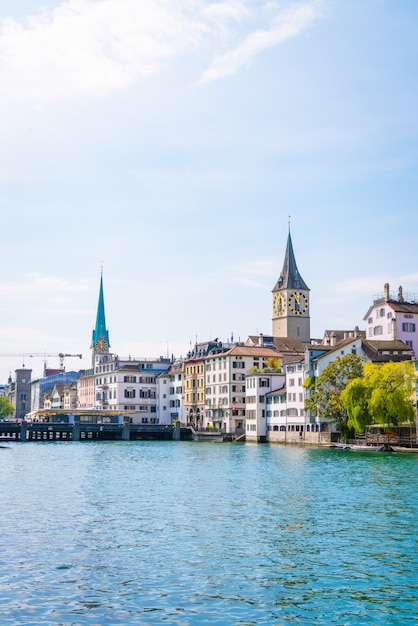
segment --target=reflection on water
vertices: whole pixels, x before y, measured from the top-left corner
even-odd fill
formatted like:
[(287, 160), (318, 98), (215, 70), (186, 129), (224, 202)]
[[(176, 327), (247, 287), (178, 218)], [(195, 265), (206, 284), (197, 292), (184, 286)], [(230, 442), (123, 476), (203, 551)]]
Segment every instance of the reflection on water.
[(1, 504), (0, 517), (2, 532), (0, 606), (1, 624), (91, 624), (240, 624), (416, 624), (418, 620), (418, 555), (416, 547), (418, 459), (402, 455), (374, 454), (277, 446), (153, 442), (109, 443), (42, 443), (14, 444), (0, 451)]

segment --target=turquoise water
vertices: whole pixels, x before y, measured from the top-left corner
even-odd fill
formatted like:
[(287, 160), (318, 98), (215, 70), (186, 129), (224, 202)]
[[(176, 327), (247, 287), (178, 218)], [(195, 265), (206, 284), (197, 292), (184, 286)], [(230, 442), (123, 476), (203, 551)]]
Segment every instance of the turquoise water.
[(68, 625), (209, 624), (259, 625), (268, 624), (418, 624), (418, 594), (417, 503), (418, 459), (404, 455), (363, 453), (278, 446), (163, 442), (108, 443), (42, 443), (10, 444), (9, 449), (0, 449), (0, 480), (1, 484), (0, 623), (17, 625), (62, 624)]

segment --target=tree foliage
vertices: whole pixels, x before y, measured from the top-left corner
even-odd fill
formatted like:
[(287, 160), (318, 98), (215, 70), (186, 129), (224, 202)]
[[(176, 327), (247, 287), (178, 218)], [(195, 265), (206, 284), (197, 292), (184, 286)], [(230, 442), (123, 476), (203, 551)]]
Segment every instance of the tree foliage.
[(331, 362), (316, 379), (309, 379), (308, 387), (309, 391), (309, 396), (305, 402), (305, 409), (310, 411), (314, 415), (319, 415), (336, 424), (342, 433), (346, 434), (349, 429), (347, 412), (341, 401), (341, 395), (349, 381), (357, 378), (361, 378), (363, 374), (363, 361), (362, 357), (353, 354), (349, 354), (342, 357), (337, 357), (335, 361)]
[(409, 362), (389, 362), (381, 364), (369, 363), (364, 364), (364, 375), (362, 379), (351, 381), (342, 395), (342, 401), (349, 417), (348, 423), (358, 432), (363, 432), (367, 425), (373, 423), (388, 426), (395, 426), (414, 419), (414, 407), (411, 401), (412, 392), (414, 388), (415, 380), (413, 365)]
[(0, 396), (0, 418), (4, 418), (11, 417), (14, 413), (14, 408), (13, 406), (6, 397), (2, 396)]
[(363, 377), (353, 379), (349, 381), (346, 387), (341, 394), (341, 402), (347, 413), (347, 426), (349, 430), (353, 429), (359, 433), (364, 432), (366, 426), (372, 423), (372, 417), (369, 410), (369, 402), (371, 390)]
[(266, 368), (276, 370), (277, 372), (281, 372), (281, 361), (279, 358), (275, 357), (271, 357), (266, 360)]

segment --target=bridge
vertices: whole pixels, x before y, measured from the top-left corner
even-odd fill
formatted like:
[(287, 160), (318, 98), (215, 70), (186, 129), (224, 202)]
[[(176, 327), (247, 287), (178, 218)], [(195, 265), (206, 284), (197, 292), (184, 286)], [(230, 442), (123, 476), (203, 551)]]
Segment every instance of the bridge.
[(192, 434), (189, 428), (179, 425), (159, 425), (155, 424), (147, 425), (130, 424), (129, 422), (121, 423), (82, 422), (76, 421), (72, 423), (63, 421), (58, 423), (46, 421), (38, 422), (0, 422), (0, 445), (2, 442), (55, 441), (128, 441), (151, 440), (192, 440)]

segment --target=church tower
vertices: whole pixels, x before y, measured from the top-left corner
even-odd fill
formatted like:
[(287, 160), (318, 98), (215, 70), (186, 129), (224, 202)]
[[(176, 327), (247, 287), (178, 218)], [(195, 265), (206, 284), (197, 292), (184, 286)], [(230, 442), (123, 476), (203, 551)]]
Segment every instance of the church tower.
[(310, 321), (309, 298), (309, 288), (303, 280), (298, 270), (294, 254), (291, 236), (289, 228), (285, 257), (283, 267), (279, 278), (272, 291), (273, 299), (272, 337), (297, 338), (304, 342), (309, 343), (310, 339)]
[(95, 354), (108, 354), (110, 346), (109, 339), (109, 334), (106, 327), (103, 288), (103, 271), (101, 274), (99, 296), (95, 327), (92, 334), (92, 342), (91, 344), (93, 368), (95, 361)]

